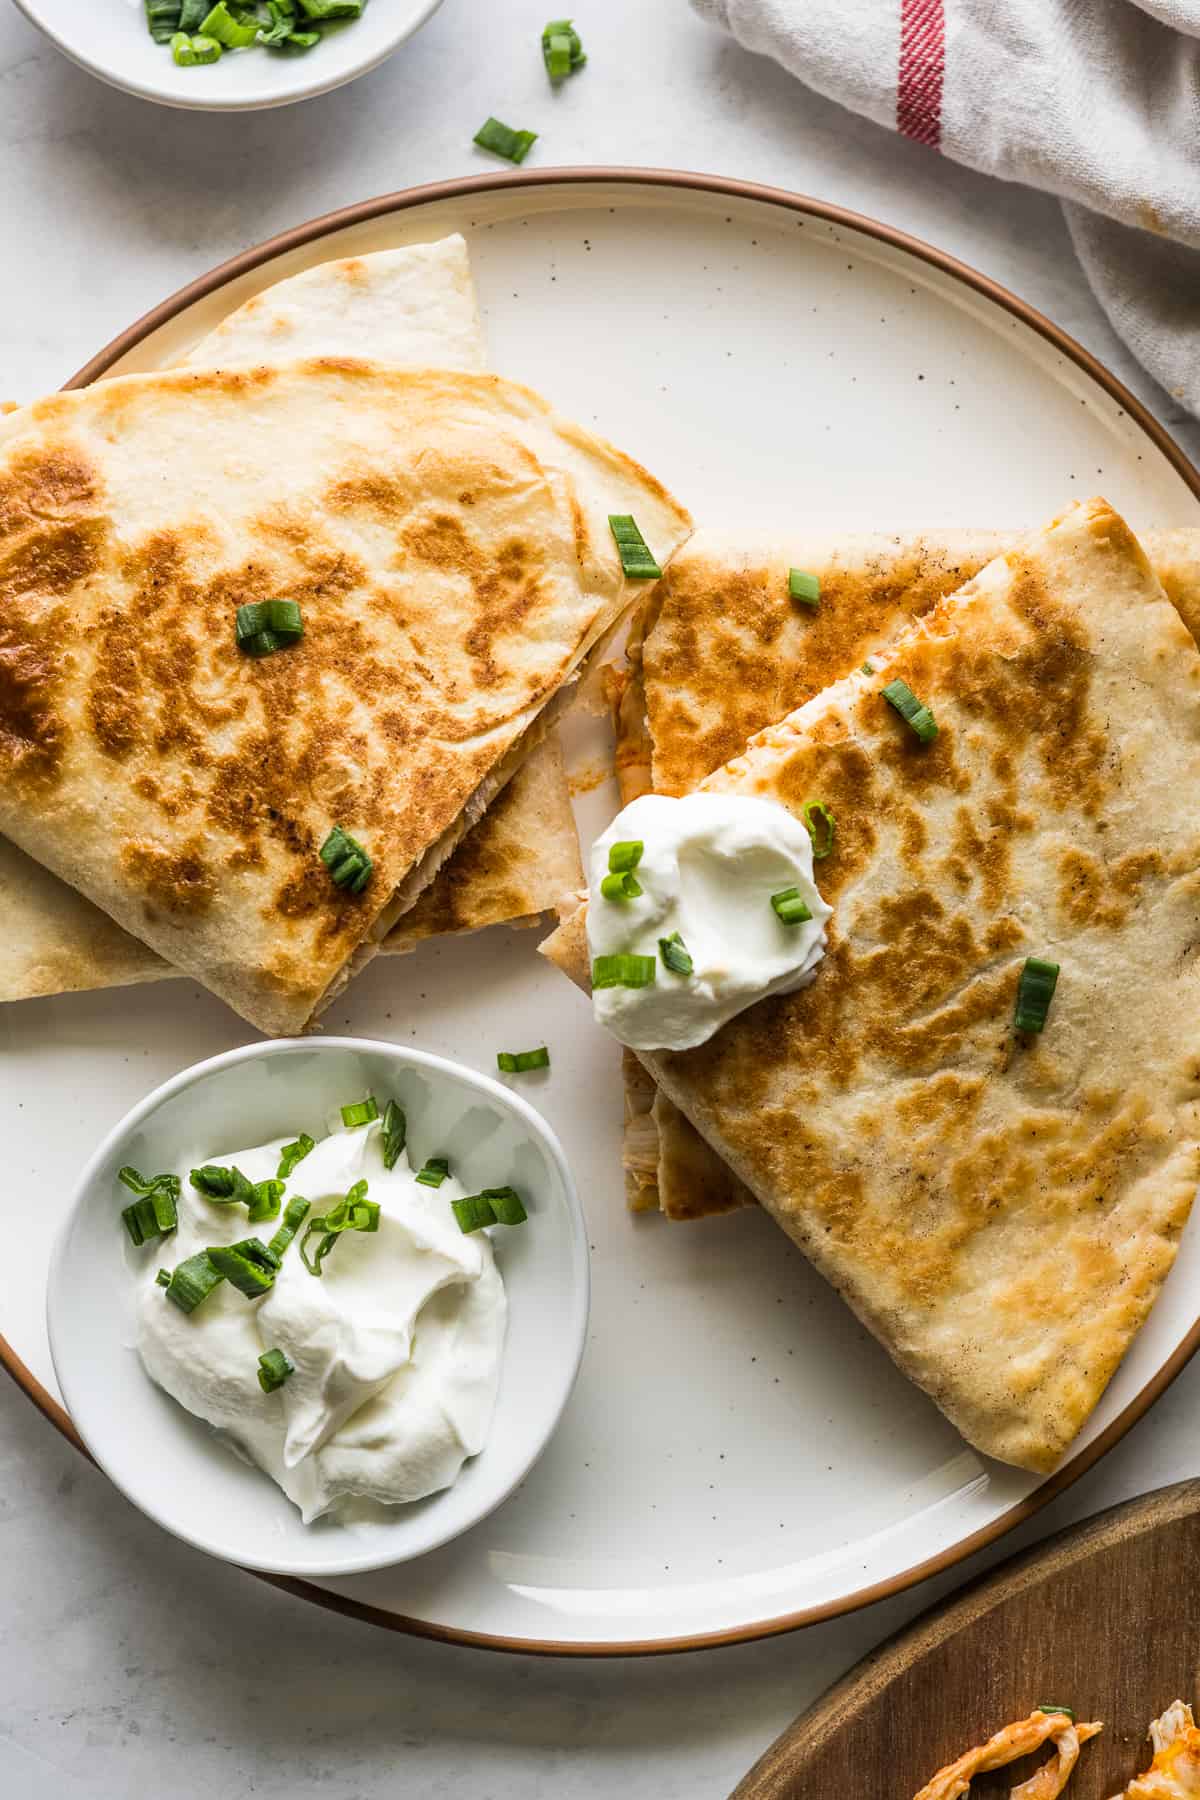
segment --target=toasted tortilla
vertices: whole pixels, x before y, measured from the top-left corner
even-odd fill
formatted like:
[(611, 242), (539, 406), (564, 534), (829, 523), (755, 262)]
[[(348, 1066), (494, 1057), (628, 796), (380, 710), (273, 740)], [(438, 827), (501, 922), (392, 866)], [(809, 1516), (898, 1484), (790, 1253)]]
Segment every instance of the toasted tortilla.
[(409, 910), (402, 915), (383, 941), (386, 953), (406, 953), (429, 936), (469, 933), (498, 922), (531, 927), (570, 905), (583, 877), (579, 847), (559, 735), (555, 731), (535, 748)]
[[(795, 539), (765, 542), (698, 532), (645, 601), (631, 635), (629, 663), (618, 685), (614, 712), (623, 803), (634, 797), (621, 772), (632, 767), (642, 792), (659, 776), (669, 793), (689, 791), (717, 766), (710, 760), (737, 739), (737, 746), (790, 710), (860, 665), (867, 653), (924, 613), (1013, 543), (1013, 535), (974, 531), (856, 537), (836, 543)], [(754, 1202), (753, 1196), (664, 1095), (655, 1093), (637, 1059), (627, 1054), (624, 1067), (634, 1090), (627, 1101), (626, 1180), (631, 1206), (683, 1221), (719, 1216)], [(1156, 572), (1192, 635), (1200, 642), (1200, 530), (1184, 529), (1149, 532), (1141, 538)], [(803, 614), (789, 599), (780, 572), (794, 565), (815, 573), (821, 583), (823, 620)]]
[[(555, 413), (532, 391), (492, 376), (323, 358), (276, 368), (176, 371), (118, 378), (34, 404), (0, 424), (0, 830), (177, 967), (202, 981), (266, 1032), (304, 1030), (407, 909), (554, 719), (586, 660), (639, 590), (624, 579), (607, 518), (631, 512), (665, 561), (688, 533), (687, 515), (639, 465)], [(306, 628), (300, 643), (263, 659), (244, 655), (232, 630), (238, 604), (283, 595), (300, 601)], [(334, 886), (317, 853), (335, 822), (362, 840), (375, 862), (371, 886), (357, 897)]]
[[(659, 1085), (970, 1442), (984, 1453), (1040, 1472), (1052, 1468), (1093, 1409), (1169, 1273), (1200, 1173), (1200, 836), (1192, 799), (1200, 783), (1200, 655), (1131, 532), (1103, 501), (1090, 501), (996, 559), (872, 660), (757, 737), (702, 788), (770, 797), (796, 811), (817, 796), (837, 814), (837, 852), (820, 865), (822, 890), (834, 905), (829, 951), (810, 988), (754, 1005), (698, 1050), (640, 1055)], [(1021, 968), (1031, 954), (1059, 962), (1062, 971), (1044, 1034), (1017, 1035), (1011, 1022)], [(934, 710), (940, 734), (922, 746), (879, 694), (899, 677)], [(582, 909), (546, 946), (553, 959), (586, 983)]]
[(307, 357), (364, 354), (379, 362), (481, 371), (486, 365), (486, 350), (465, 240), (457, 233), (436, 241), (325, 262), (274, 284), (245, 301), (194, 347), (184, 360), (187, 366), (212, 368), (291, 361)]
[[(379, 361), (472, 369), (485, 366), (485, 350), (465, 241), (457, 233), (437, 242), (323, 263), (255, 295), (198, 344), (186, 361), (194, 366), (236, 366), (260, 360), (270, 348), (290, 356), (352, 353), (366, 341)], [(552, 914), (560, 895), (582, 879), (576, 832), (559, 748), (550, 743), (534, 753), (436, 876), (419, 903), (423, 918), (448, 918), (459, 932), (503, 922), (530, 926)], [(0, 1002), (177, 976), (177, 970), (9, 841), (0, 839)], [(383, 952), (407, 950), (415, 941), (412, 918), (384, 939)]]

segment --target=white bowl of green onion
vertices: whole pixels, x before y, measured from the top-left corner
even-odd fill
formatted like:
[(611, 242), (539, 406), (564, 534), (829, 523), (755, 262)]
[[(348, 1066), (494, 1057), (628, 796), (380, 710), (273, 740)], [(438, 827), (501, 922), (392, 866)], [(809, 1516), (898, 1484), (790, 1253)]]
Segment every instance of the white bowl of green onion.
[[(574, 1386), (586, 1336), (589, 1290), (587, 1231), (570, 1172), (557, 1138), (528, 1102), (487, 1077), (445, 1059), (389, 1043), (327, 1037), (253, 1044), (190, 1067), (147, 1096), (106, 1137), (82, 1174), (54, 1252), (46, 1297), (54, 1366), (69, 1412), (91, 1454), (125, 1496), (159, 1524), (198, 1549), (253, 1569), (303, 1577), (348, 1575), (420, 1557), (475, 1526), (516, 1488), (551, 1439)], [(183, 1196), (177, 1238), (171, 1228), (171, 1187), (153, 1188), (203, 1147), (215, 1160), (191, 1174), (211, 1184), (223, 1155), (288, 1137), (296, 1186), (306, 1169), (298, 1148), (367, 1122), (379, 1136), (373, 1155), (384, 1161), (389, 1131), (399, 1137), (399, 1165), (423, 1172), (448, 1164), (454, 1180), (445, 1192), (467, 1190), (472, 1202), (443, 1202), (464, 1234), (485, 1226), (508, 1302), (495, 1407), (482, 1449), (467, 1459), (451, 1485), (407, 1505), (345, 1505), (309, 1522), (275, 1482), (149, 1377), (137, 1349), (139, 1308), (173, 1270), (189, 1274), (172, 1243), (183, 1241)], [(376, 1257), (387, 1249), (365, 1198), (291, 1230), (291, 1200), (266, 1225), (238, 1226), (274, 1248), (276, 1267), (322, 1273), (322, 1255)], [(246, 1391), (282, 1404), (287, 1358), (246, 1370)], [(189, 1358), (206, 1358), (204, 1306), (185, 1292)], [(468, 1215), (488, 1193), (500, 1196), (485, 1220)], [(255, 1307), (250, 1287), (237, 1281), (247, 1307)], [(222, 1306), (242, 1303), (229, 1285)], [(363, 1237), (336, 1235), (351, 1223)]]
[(428, 20), (442, 0), (104, 0), (104, 18), (77, 0), (16, 0), (22, 11), (71, 59), (101, 79), (139, 97), (175, 107), (218, 111), (269, 108), (326, 92), (375, 67)]

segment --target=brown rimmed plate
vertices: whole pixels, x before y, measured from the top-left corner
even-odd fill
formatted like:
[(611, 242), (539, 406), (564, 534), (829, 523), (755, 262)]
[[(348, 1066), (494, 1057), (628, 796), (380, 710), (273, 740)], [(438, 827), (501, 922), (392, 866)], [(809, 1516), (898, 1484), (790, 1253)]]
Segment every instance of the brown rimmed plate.
[[(621, 1109), (617, 1057), (571, 989), (536, 957), (533, 934), (500, 931), (375, 965), (328, 1022), (331, 1030), (403, 1040), (489, 1069), (498, 1048), (548, 1041), (554, 1068), (525, 1089), (562, 1137), (584, 1198), (593, 1245), (593, 1330), (575, 1399), (550, 1452), (512, 1501), (468, 1537), (414, 1565), (292, 1591), (384, 1626), (451, 1640), (549, 1654), (632, 1654), (746, 1640), (845, 1612), (945, 1568), (1026, 1517), (1098, 1459), (1150, 1405), (1197, 1348), (1200, 1233), (1191, 1230), (1163, 1297), (1070, 1460), (1048, 1481), (986, 1463), (963, 1445), (766, 1219), (748, 1216), (686, 1228), (624, 1214), (618, 1160)], [(1139, 527), (1200, 524), (1200, 476), (1162, 430), (1096, 361), (1012, 296), (942, 254), (881, 225), (801, 197), (710, 177), (644, 171), (523, 172), (426, 188), (349, 208), (250, 251), (165, 302), (91, 361), (76, 381), (173, 362), (222, 315), (263, 286), (321, 259), (463, 231), (470, 242), (496, 369), (531, 382), (652, 466), (706, 522), (778, 526), (783, 518), (846, 530), (1028, 525), (1086, 493), (1101, 491)], [(172, 984), (27, 1003), (0, 1012), (9, 1078), (0, 1097), (13, 1191), (63, 1194), (105, 1128), (149, 1087), (189, 1063), (246, 1040), (247, 1029), (202, 991)], [(39, 1281), (58, 1218), (49, 1203), (30, 1209), (21, 1265), (0, 1273), (4, 1362), (61, 1431), (71, 1432), (52, 1387)], [(602, 785), (579, 798), (585, 835), (612, 812), (613, 792)], [(594, 768), (599, 725), (583, 721), (574, 754)]]

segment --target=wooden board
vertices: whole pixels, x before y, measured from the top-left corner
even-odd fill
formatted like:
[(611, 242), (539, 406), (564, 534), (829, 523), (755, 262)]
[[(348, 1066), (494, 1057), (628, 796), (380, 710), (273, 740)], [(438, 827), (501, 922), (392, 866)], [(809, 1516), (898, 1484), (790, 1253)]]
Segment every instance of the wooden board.
[[(1065, 1800), (1105, 1800), (1148, 1763), (1147, 1724), (1177, 1697), (1196, 1704), (1200, 1663), (1200, 1481), (1188, 1481), (1116, 1507), (1014, 1559), (930, 1611), (864, 1660), (777, 1740), (734, 1791), (736, 1800), (909, 1800), (937, 1770), (999, 1728), (1047, 1701), (1071, 1706), (1079, 1718), (1103, 1720), (1104, 1734), (1085, 1747)], [(1046, 1752), (976, 1781), (974, 1800), (994, 1800), (1032, 1772)]]

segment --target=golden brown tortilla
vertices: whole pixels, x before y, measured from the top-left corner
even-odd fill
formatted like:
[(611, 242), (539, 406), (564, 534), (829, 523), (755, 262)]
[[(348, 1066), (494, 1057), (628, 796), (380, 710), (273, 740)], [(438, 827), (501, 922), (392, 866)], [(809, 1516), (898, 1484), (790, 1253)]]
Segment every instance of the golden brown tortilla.
[[(227, 367), (316, 355), (351, 354), (368, 343), (376, 360), (407, 366), (479, 369), (487, 357), (465, 241), (455, 233), (441, 240), (317, 264), (252, 296), (193, 349), (186, 360), (190, 367)], [(576, 832), (556, 738), (534, 754), (441, 869), (418, 904), (425, 919), (446, 918), (451, 929), (464, 932), (494, 923), (532, 924), (551, 912), (561, 894), (581, 879)], [(181, 973), (7, 840), (0, 840), (0, 1001), (170, 977)], [(413, 946), (414, 920), (385, 938), (383, 952)]]
[[(669, 791), (687, 792), (711, 772), (710, 756), (743, 730), (745, 740), (780, 716), (771, 709), (782, 700), (786, 711), (851, 671), (872, 647), (907, 625), (1011, 544), (1013, 535), (973, 531), (855, 537), (836, 545), (802, 540), (738, 542), (709, 533), (697, 533), (648, 597), (631, 633), (629, 666), (618, 686), (620, 705), (614, 706), (619, 770), (627, 762), (642, 772), (643, 790), (651, 784), (652, 751)], [(666, 1097), (647, 1091), (645, 1071), (628, 1055), (624, 1068), (637, 1067), (638, 1122), (626, 1141), (627, 1182), (642, 1211), (659, 1207), (668, 1218), (684, 1221), (725, 1214), (755, 1200)], [(1200, 641), (1200, 531), (1186, 528), (1145, 533), (1142, 540), (1164, 587), (1194, 637)], [(821, 622), (790, 602), (782, 572), (795, 565), (817, 574), (828, 616)], [(690, 729), (693, 720), (705, 721), (706, 735)], [(623, 804), (635, 796), (622, 785)]]
[[(1200, 1174), (1200, 847), (1200, 655), (1130, 531), (1103, 501), (1090, 501), (1011, 549), (873, 658), (874, 672), (851, 674), (766, 731), (704, 783), (704, 789), (769, 797), (798, 813), (808, 799), (824, 799), (838, 819), (836, 852), (818, 867), (822, 890), (834, 906), (829, 951), (810, 988), (754, 1005), (695, 1051), (640, 1056), (662, 1088), (972, 1444), (985, 1453), (1036, 1471), (1052, 1468), (1090, 1414), (1167, 1277)], [(1058, 961), (1062, 971), (1045, 1033), (1023, 1037), (1011, 1024), (1020, 969), (1029, 955)], [(898, 677), (934, 709), (940, 735), (922, 746), (879, 693)], [(582, 977), (579, 916), (546, 946), (556, 962)]]
[[(687, 535), (687, 516), (639, 465), (555, 414), (536, 394), (498, 377), (323, 359), (272, 369), (174, 372), (119, 378), (40, 402), (0, 423), (0, 830), (180, 969), (197, 977), (265, 1031), (303, 1030), (410, 905), (550, 723), (586, 658), (637, 592), (624, 579), (607, 521), (610, 512), (633, 513), (664, 560)], [(299, 644), (259, 660), (237, 649), (233, 626), (238, 604), (280, 595), (301, 601), (306, 631)], [(362, 840), (376, 865), (368, 892), (356, 897), (334, 887), (317, 853), (335, 822)]]

